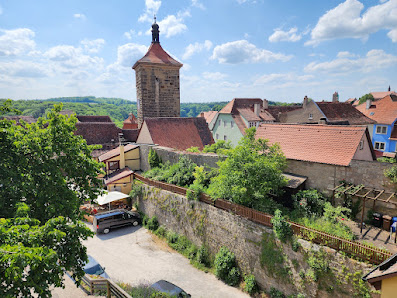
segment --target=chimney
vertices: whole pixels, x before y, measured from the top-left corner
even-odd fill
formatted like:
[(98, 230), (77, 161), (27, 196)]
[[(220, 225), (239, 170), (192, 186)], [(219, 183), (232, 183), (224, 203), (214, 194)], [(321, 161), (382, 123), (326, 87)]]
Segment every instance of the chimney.
[(338, 102), (339, 101), (339, 97), (338, 92), (336, 92), (333, 94), (332, 101), (333, 102)]
[(269, 100), (265, 99), (263, 101), (263, 108), (264, 110), (268, 109), (269, 105), (268, 101)]
[(204, 112), (201, 112), (200, 115), (200, 117), (204, 117)]
[(308, 103), (308, 98), (309, 97), (305, 96), (303, 102), (303, 106), (301, 107), (305, 108), (306, 108), (306, 107)]
[(366, 108), (367, 110), (370, 109), (372, 103), (370, 99), (367, 99), (366, 104)]
[(260, 104), (259, 103), (255, 103), (254, 106), (254, 111), (255, 115), (259, 117), (260, 109)]

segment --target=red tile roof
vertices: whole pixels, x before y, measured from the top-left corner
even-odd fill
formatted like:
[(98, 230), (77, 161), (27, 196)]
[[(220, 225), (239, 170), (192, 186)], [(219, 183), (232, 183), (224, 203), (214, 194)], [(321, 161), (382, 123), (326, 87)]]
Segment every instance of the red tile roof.
[(88, 145), (97, 144), (118, 143), (119, 139), (119, 133), (123, 131), (112, 122), (76, 122), (76, 129), (75, 134), (80, 135), (86, 140)]
[(291, 159), (321, 163), (344, 166), (348, 166), (353, 158), (361, 140), (366, 131), (366, 127), (362, 126), (339, 126), (317, 125), (276, 124), (261, 124), (257, 130), (256, 138), (268, 139), (270, 144), (279, 143), (287, 159)]
[(262, 121), (262, 119), (257, 115), (255, 113), (251, 108), (237, 108), (238, 113), (244, 117), (247, 121)]
[(105, 116), (89, 115), (78, 115), (77, 118), (79, 122), (112, 122), (111, 118), (109, 116)]
[(138, 129), (138, 125), (136, 117), (132, 114), (134, 113), (130, 113), (128, 118), (123, 122), (123, 129)]
[(397, 93), (394, 91), (388, 91), (384, 92), (371, 92), (372, 96), (373, 94), (374, 100), (378, 100), (384, 98), (384, 97), (389, 95), (392, 94), (397, 95)]
[(201, 112), (198, 116), (198, 117), (202, 117), (206, 120), (207, 124), (210, 124), (211, 122), (217, 114), (219, 112), (217, 111), (209, 111), (205, 112)]
[(136, 142), (139, 133), (139, 129), (122, 129), (123, 136), (125, 140), (125, 141), (132, 142)]
[(20, 120), (22, 120), (28, 123), (29, 124), (33, 123), (37, 121), (33, 116), (27, 116), (17, 115), (15, 116), (4, 116), (0, 117), (0, 119), (4, 119), (2, 118), (9, 120), (16, 121), (17, 126), (18, 125), (20, 124)]
[(181, 67), (184, 65), (174, 59), (169, 55), (165, 52), (159, 43), (152, 43), (144, 57), (139, 60), (134, 64), (133, 69), (135, 69), (139, 64), (144, 63), (149, 63), (160, 64), (176, 66)]
[(236, 109), (239, 108), (245, 108), (253, 106), (254, 104), (258, 104), (262, 105), (263, 101), (259, 98), (234, 98), (233, 100), (229, 102), (226, 106), (223, 107), (219, 113), (232, 114), (238, 113)]
[(116, 182), (116, 181), (129, 176), (133, 174), (133, 171), (127, 167), (126, 168), (120, 169), (116, 171), (111, 174), (105, 179), (105, 184), (107, 185)]
[(368, 109), (366, 109), (366, 103), (364, 102), (355, 108), (368, 117), (380, 124), (384, 124), (391, 125), (396, 120), (397, 116), (397, 95), (392, 94), (386, 96), (383, 98), (372, 103), (371, 107)]
[[(120, 155), (120, 147), (114, 148), (116, 149), (111, 150), (100, 156), (99, 157), (99, 161), (102, 162), (112, 158)], [(128, 144), (124, 146), (124, 151), (125, 153), (131, 150), (138, 148), (139, 146), (132, 144)]]
[(200, 117), (189, 118), (171, 117), (160, 118), (145, 118), (144, 122), (146, 123), (150, 134), (154, 144), (166, 147), (173, 148), (180, 150), (184, 150), (191, 147), (198, 147), (201, 151), (205, 145), (214, 143), (212, 135), (204, 118)]
[(276, 121), (279, 121), (279, 117), (280, 113), (283, 113), (298, 109), (302, 107), (301, 105), (291, 105), (287, 106), (268, 106), (268, 109), (265, 110), (270, 113)]
[(374, 122), (373, 120), (367, 117), (350, 104), (345, 102), (316, 102), (317, 105), (326, 117), (328, 122), (336, 122), (347, 121), (349, 125), (364, 125), (373, 124)]

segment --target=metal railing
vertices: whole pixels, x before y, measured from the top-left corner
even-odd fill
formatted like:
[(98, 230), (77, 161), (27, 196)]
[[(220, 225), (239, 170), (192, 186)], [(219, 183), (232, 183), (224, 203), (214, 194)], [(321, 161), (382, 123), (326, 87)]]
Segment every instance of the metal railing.
[[(327, 246), (336, 250), (345, 252), (351, 256), (356, 257), (362, 260), (368, 261), (374, 264), (379, 264), (392, 256), (392, 253), (385, 250), (329, 234), (315, 229), (309, 228), (294, 222), (289, 221), (294, 234), (302, 238), (318, 244)], [(200, 201), (211, 205), (217, 208), (230, 212), (248, 219), (252, 221), (263, 225), (269, 227), (273, 226), (271, 222), (272, 215), (225, 200), (221, 199), (216, 199), (214, 200), (205, 194), (200, 194)], [(163, 189), (177, 194), (186, 195), (187, 189), (182, 187), (163, 182), (153, 180), (134, 173), (134, 178), (148, 185)]]

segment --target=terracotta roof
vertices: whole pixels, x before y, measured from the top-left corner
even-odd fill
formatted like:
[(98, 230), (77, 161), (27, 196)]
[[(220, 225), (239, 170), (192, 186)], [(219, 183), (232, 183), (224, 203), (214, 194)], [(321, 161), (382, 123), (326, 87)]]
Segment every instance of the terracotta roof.
[(368, 117), (376, 121), (377, 123), (390, 125), (393, 124), (397, 117), (397, 95), (390, 94), (383, 98), (374, 102), (369, 109), (366, 109), (366, 103), (364, 102), (355, 108)]
[(151, 63), (169, 65), (181, 67), (184, 65), (174, 59), (169, 55), (165, 52), (159, 43), (152, 43), (144, 57), (137, 61), (132, 68), (134, 69), (141, 63)]
[(120, 169), (114, 172), (108, 176), (107, 177), (105, 180), (105, 184), (107, 185), (115, 182), (116, 181), (129, 176), (133, 174), (133, 171), (127, 167), (126, 168)]
[(232, 117), (234, 120), (237, 126), (242, 134), (245, 135), (245, 131), (247, 128), (247, 127), (244, 122), (241, 118), (240, 115), (232, 115)]
[(20, 120), (22, 120), (28, 123), (29, 124), (34, 123), (38, 120), (32, 116), (26, 115), (28, 116), (16, 115), (14, 116), (4, 116), (0, 117), (0, 119), (4, 119), (2, 118), (9, 120), (16, 121), (17, 126), (19, 123), (20, 125)]
[(266, 110), (264, 110), (262, 109), (260, 113), (260, 119), (261, 117), (263, 121), (276, 121), (276, 120), (272, 115), (271, 113)]
[(217, 111), (209, 111), (205, 112), (201, 112), (198, 116), (198, 117), (202, 117), (206, 120), (207, 124), (210, 124), (211, 122), (217, 114), (219, 112)]
[(253, 106), (255, 104), (261, 104), (262, 107), (263, 101), (259, 98), (234, 98), (233, 100), (229, 102), (226, 106), (223, 107), (219, 113), (232, 114), (237, 113), (237, 108), (244, 108)]
[(373, 94), (374, 100), (378, 100), (384, 98), (384, 97), (389, 95), (392, 94), (397, 95), (397, 93), (394, 91), (388, 91), (384, 92), (371, 92), (372, 96)]
[(119, 137), (119, 133), (123, 131), (112, 122), (76, 122), (76, 129), (75, 134), (80, 135), (86, 140), (88, 145), (97, 144), (118, 143)]
[(242, 115), (247, 121), (262, 121), (262, 119), (254, 113), (254, 111), (250, 108), (237, 108), (237, 110), (241, 116)]
[(357, 98), (349, 98), (346, 102), (346, 103), (350, 103), (351, 104), (356, 101), (357, 101)]
[(347, 121), (351, 125), (366, 125), (375, 123), (374, 121), (363, 114), (350, 104), (345, 102), (316, 102), (317, 105), (321, 110), (326, 117), (328, 122), (332, 122)]
[(136, 142), (139, 133), (139, 129), (122, 129), (123, 136), (126, 141), (131, 142)]
[[(100, 156), (99, 157), (99, 161), (102, 162), (112, 158), (120, 155), (120, 147), (114, 148), (116, 149), (111, 150)], [(139, 147), (139, 146), (132, 144), (128, 144), (124, 146), (124, 151), (125, 153), (129, 151)]]
[(123, 122), (123, 129), (137, 129), (138, 127), (137, 119), (136, 118), (133, 114), (134, 113), (130, 113), (128, 118)]
[(268, 106), (268, 109), (265, 110), (270, 113), (276, 121), (279, 121), (279, 117), (280, 113), (283, 113), (298, 109), (303, 107), (300, 105), (291, 105), (287, 106)]
[(104, 116), (86, 115), (78, 115), (77, 118), (79, 122), (112, 122), (111, 118), (108, 116)]
[(261, 124), (257, 130), (256, 138), (268, 139), (270, 144), (279, 143), (287, 159), (292, 159), (306, 161), (329, 164), (344, 166), (348, 166), (350, 163), (364, 134), (366, 134), (366, 127), (362, 126), (339, 126), (317, 125), (276, 124)]
[(184, 150), (191, 147), (198, 147), (201, 151), (205, 145), (214, 143), (212, 135), (204, 118), (200, 117), (189, 118), (171, 117), (164, 117), (159, 118), (145, 118), (144, 122), (145, 122), (147, 126), (154, 144), (166, 147), (173, 148), (180, 150)]
[(374, 283), (381, 280), (392, 277), (397, 276), (397, 254), (394, 254), (394, 255), (376, 267), (362, 278), (370, 283)]

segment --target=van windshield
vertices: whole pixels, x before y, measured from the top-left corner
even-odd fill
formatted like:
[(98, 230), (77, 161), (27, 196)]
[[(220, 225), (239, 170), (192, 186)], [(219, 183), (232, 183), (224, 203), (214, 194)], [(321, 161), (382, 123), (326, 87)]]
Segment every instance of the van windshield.
[(88, 274), (99, 275), (100, 275), (105, 272), (104, 271), (102, 267), (98, 264), (97, 264), (93, 266), (88, 268), (84, 268), (84, 272)]

